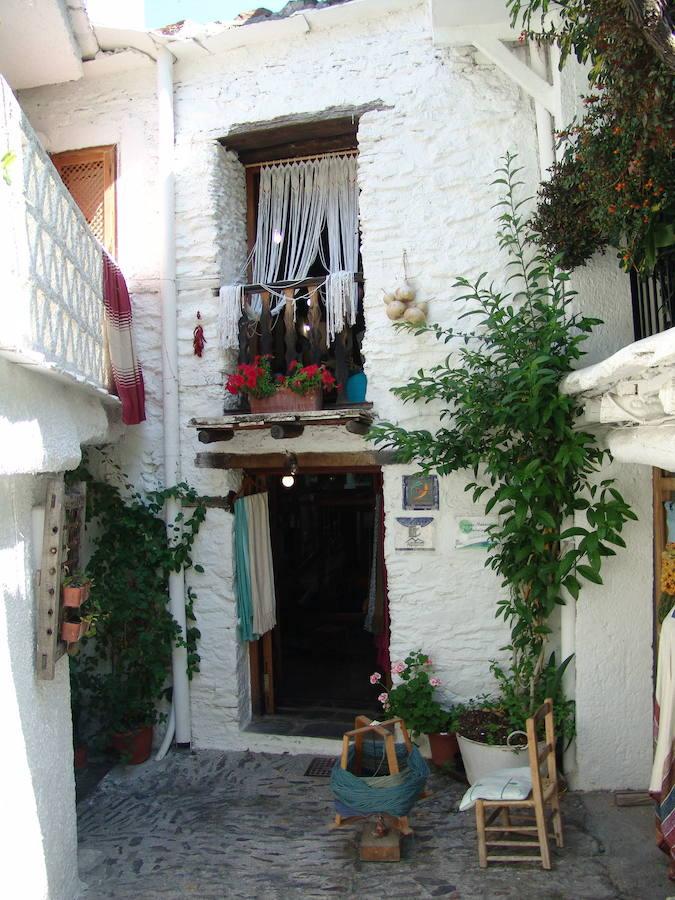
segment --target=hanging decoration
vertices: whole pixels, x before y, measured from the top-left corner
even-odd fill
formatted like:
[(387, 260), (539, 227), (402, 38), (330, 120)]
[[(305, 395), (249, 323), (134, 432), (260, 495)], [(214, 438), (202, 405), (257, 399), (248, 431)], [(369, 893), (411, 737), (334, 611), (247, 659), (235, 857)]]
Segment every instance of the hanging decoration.
[(201, 322), (201, 316), (200, 311), (197, 311), (196, 316), (197, 320), (197, 324), (193, 331), (193, 351), (195, 356), (202, 357), (204, 348), (207, 341), (204, 335), (204, 331)]
[(400, 284), (391, 292), (384, 292), (383, 301), (386, 307), (386, 315), (393, 321), (400, 320), (411, 325), (425, 325), (428, 311), (428, 303), (416, 299), (416, 292), (408, 280), (407, 267), (407, 252), (403, 250), (403, 265), (404, 277)]
[[(319, 260), (328, 273), (323, 286), (327, 316), (326, 339), (328, 347), (345, 325), (354, 325), (356, 321), (358, 297), (354, 276), (358, 268), (358, 195), (356, 158), (351, 155), (336, 155), (307, 160), (261, 166), (256, 241), (252, 254), (254, 283), (259, 284), (275, 299), (270, 312), (275, 316), (285, 309), (286, 296), (272, 286), (277, 282), (300, 282), (306, 278), (313, 263)], [(225, 285), (220, 290), (223, 347), (236, 346), (237, 325), (242, 309), (241, 285)], [(250, 317), (259, 316), (262, 306), (260, 294), (250, 298)]]

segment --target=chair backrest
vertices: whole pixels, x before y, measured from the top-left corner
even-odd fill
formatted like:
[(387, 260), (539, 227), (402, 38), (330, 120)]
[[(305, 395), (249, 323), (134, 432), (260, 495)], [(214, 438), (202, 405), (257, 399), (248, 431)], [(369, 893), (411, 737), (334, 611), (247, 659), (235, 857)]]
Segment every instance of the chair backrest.
[[(556, 746), (553, 707), (552, 699), (548, 698), (544, 702), (532, 716), (526, 720), (526, 731), (528, 738), (528, 752), (532, 781), (533, 794), (542, 795), (542, 765), (546, 763), (546, 775), (551, 783), (557, 783)], [(545, 742), (541, 747), (538, 738), (539, 726), (542, 721), (544, 722)]]

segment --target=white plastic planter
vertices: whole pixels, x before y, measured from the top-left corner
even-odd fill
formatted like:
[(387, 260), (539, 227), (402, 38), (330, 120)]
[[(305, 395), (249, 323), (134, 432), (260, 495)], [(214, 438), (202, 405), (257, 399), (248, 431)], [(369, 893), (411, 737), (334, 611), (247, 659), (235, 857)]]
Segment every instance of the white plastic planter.
[(528, 751), (526, 746), (516, 748), (505, 745), (491, 745), (471, 740), (458, 734), (458, 741), (468, 781), (471, 786), (484, 776), (503, 768), (528, 766)]

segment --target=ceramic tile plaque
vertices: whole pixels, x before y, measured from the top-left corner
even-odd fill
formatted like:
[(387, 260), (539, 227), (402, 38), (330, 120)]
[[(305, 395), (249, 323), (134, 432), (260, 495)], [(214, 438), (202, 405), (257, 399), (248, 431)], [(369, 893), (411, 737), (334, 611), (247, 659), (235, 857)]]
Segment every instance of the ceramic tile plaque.
[(457, 533), (455, 544), (455, 549), (469, 549), (467, 548), (484, 549), (489, 548), (491, 542), (488, 531), (489, 527), (497, 523), (497, 517), (481, 516), (465, 516), (457, 519)]
[(402, 479), (403, 483), (403, 508), (407, 510), (439, 510), (439, 488), (438, 477), (434, 475), (414, 474), (416, 475), (404, 475)]
[(435, 549), (435, 538), (434, 517), (397, 517), (395, 531), (395, 549), (406, 551), (429, 551)]

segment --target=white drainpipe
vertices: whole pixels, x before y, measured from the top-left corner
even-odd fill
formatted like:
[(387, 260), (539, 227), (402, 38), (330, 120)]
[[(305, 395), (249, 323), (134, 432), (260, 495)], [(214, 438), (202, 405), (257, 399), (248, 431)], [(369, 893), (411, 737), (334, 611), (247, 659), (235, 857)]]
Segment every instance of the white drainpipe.
[[(179, 425), (177, 315), (175, 247), (174, 140), (173, 84), (173, 56), (165, 47), (159, 47), (157, 58), (157, 85), (159, 120), (158, 135), (159, 165), (161, 254), (160, 259), (160, 295), (162, 322), (164, 472), (166, 486), (175, 486), (181, 479)], [(191, 742), (191, 725), (189, 683), (187, 672), (187, 648), (175, 646), (172, 653), (173, 693), (176, 742), (178, 746), (189, 746)], [(185, 588), (184, 570), (172, 572), (169, 578), (169, 608), (184, 637), (186, 633)], [(166, 505), (165, 515), (167, 524), (173, 524), (180, 508), (176, 500), (169, 500)], [(168, 744), (166, 736), (163, 745)]]

